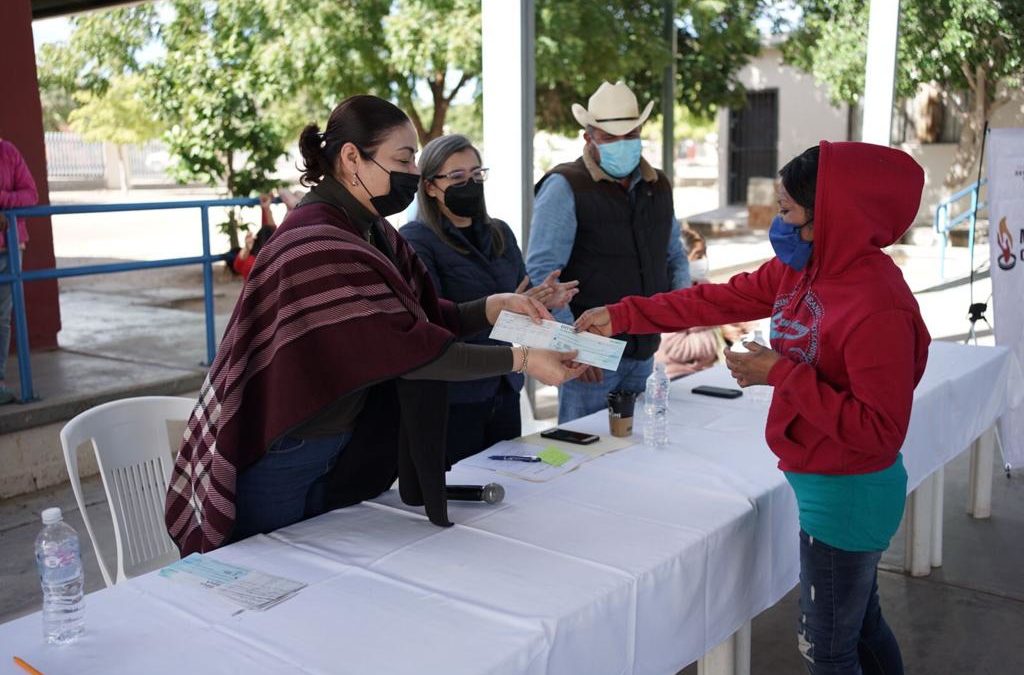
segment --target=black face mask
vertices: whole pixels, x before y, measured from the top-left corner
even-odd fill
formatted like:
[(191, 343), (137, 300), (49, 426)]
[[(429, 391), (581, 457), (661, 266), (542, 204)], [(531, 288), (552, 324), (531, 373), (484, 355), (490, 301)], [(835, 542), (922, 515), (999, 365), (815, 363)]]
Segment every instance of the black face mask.
[(444, 194), (444, 204), (455, 215), (468, 218), (480, 217), (485, 214), (484, 187), (482, 183), (470, 179), (467, 183), (448, 187)]
[(420, 179), (419, 175), (410, 173), (387, 170), (372, 157), (368, 158), (389, 175), (389, 191), (386, 195), (372, 196), (360, 177), (360, 183), (370, 196), (370, 201), (380, 216), (385, 217), (404, 211), (411, 203), (416, 195)]

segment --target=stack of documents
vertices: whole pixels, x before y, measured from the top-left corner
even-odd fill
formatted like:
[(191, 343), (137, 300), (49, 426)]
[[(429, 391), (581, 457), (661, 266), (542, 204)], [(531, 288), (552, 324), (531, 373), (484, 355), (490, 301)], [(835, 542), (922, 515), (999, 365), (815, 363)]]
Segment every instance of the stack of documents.
[(281, 577), (277, 577), (246, 568), (222, 563), (208, 556), (195, 553), (160, 570), (159, 575), (174, 582), (208, 589), (244, 609), (263, 611), (280, 603), (296, 594), (306, 584)]

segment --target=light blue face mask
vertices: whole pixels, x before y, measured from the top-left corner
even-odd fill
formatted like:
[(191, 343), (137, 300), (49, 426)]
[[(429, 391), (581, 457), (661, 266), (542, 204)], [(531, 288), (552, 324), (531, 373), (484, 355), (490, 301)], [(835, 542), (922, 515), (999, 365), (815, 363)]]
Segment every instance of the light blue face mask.
[(622, 178), (630, 174), (639, 164), (642, 148), (640, 139), (626, 139), (598, 145), (600, 156), (600, 167), (611, 176), (617, 178)]

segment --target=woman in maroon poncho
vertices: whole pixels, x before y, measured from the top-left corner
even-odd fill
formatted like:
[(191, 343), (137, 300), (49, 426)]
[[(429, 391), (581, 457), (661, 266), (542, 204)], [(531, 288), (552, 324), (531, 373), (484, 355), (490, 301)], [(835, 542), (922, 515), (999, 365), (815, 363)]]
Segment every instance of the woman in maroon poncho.
[(458, 305), (439, 299), (421, 261), (384, 217), (404, 210), (415, 195), (420, 179), (414, 159), (418, 137), (406, 114), (393, 105), (374, 96), (352, 96), (334, 110), (323, 132), (309, 124), (300, 137), (305, 183), (314, 186), (261, 249), (235, 309), (187, 430), (173, 471), (166, 504), (166, 525), (183, 554), (214, 549), (225, 543), (278, 528), (325, 511), (373, 497), (388, 489), (398, 475), (400, 493), (405, 502), (424, 506), (432, 523), (448, 525), (444, 488), (447, 381), (470, 380), (518, 370), (553, 385), (576, 376), (582, 368), (572, 362), (573, 355), (516, 347), (470, 345), (453, 341), (456, 335), (476, 333), (493, 323), (502, 309), (549, 319), (543, 305), (523, 295), (501, 294)]

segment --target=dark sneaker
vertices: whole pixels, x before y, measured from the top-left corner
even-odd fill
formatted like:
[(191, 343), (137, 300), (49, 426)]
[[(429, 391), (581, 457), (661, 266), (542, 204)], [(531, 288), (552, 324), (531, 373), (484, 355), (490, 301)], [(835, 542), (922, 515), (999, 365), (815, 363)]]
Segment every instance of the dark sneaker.
[(14, 402), (16, 399), (15, 395), (5, 386), (0, 386), (0, 405), (8, 404)]

